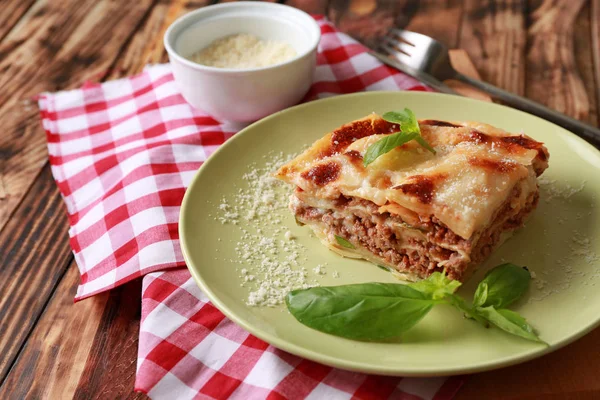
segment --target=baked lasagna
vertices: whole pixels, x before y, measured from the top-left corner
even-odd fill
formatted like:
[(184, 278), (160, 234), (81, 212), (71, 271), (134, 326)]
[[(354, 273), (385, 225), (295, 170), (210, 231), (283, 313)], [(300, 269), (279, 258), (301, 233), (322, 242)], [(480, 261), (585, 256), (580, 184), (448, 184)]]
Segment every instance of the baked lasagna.
[(435, 154), (425, 149), (414, 140), (397, 147), (365, 166), (362, 159), (370, 145), (401, 129), (399, 125), (388, 122), (374, 113), (364, 118), (348, 123), (325, 135), (303, 153), (279, 169), (274, 176), (296, 187), (290, 199), (290, 208), (299, 223), (308, 225), (326, 246), (344, 256), (364, 259), (388, 267), (402, 279), (413, 281), (423, 279), (436, 271), (444, 271), (452, 279), (464, 281), (482, 261), (516, 229), (522, 226), (538, 203), (539, 191), (536, 178), (547, 168), (549, 155), (544, 145), (523, 134), (512, 134), (483, 123), (428, 120), (419, 120), (421, 135), (435, 150)]

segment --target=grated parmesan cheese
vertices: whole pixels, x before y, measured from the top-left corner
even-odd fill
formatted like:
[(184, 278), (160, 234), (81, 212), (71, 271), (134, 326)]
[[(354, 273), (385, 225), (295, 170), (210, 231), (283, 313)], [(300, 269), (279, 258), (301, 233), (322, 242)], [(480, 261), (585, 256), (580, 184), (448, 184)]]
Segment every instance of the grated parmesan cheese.
[(312, 270), (317, 274), (322, 275), (326, 274), (326, 271), (323, 265), (319, 264)]
[(282, 152), (270, 157), (263, 167), (259, 168), (251, 164), (242, 178), (248, 185), (248, 189), (240, 189), (230, 200), (223, 198), (218, 206), (218, 215), (214, 218), (223, 224), (235, 225), (241, 231), (241, 239), (235, 243), (236, 260), (231, 261), (240, 265), (239, 274), (241, 286), (250, 289), (245, 301), (248, 306), (273, 307), (284, 303), (285, 296), (292, 290), (317, 286), (317, 282), (309, 278), (308, 270), (300, 265), (306, 260), (306, 249), (289, 230), (282, 230), (278, 211), (285, 212), (291, 189), (270, 175), (278, 166), (292, 159), (292, 155), (285, 157)]
[(563, 187), (556, 185), (556, 180), (552, 180), (542, 177), (538, 178), (538, 182), (545, 193), (544, 197), (546, 203), (550, 203), (554, 199), (556, 198), (564, 200), (569, 201), (572, 196), (584, 190), (586, 182), (587, 181), (583, 181), (579, 187), (573, 187), (567, 183), (563, 183)]
[[(575, 278), (581, 279), (581, 284), (594, 286), (597, 279), (600, 278), (600, 269), (594, 268), (600, 260), (600, 257), (594, 251), (592, 247), (592, 242), (578, 231), (574, 229), (571, 234), (571, 241), (567, 246), (570, 251), (566, 252), (565, 256), (555, 260), (555, 266), (549, 265), (545, 265), (545, 270), (541, 271), (548, 279), (537, 277), (532, 270), (531, 273), (538, 293), (532, 296), (530, 300), (535, 301), (539, 301), (544, 299), (549, 296), (560, 293), (565, 290), (573, 288), (572, 284)], [(580, 269), (573, 266), (579, 264), (582, 260), (594, 269), (590, 270)]]
[(285, 239), (288, 240), (293, 240), (295, 237), (292, 233), (291, 231), (286, 231), (284, 235)]
[(210, 45), (189, 57), (190, 60), (199, 64), (213, 67), (238, 69), (255, 68), (264, 67), (282, 63), (296, 56), (296, 52), (292, 46), (285, 42), (272, 40), (263, 40), (251, 34), (242, 33), (225, 37), (212, 42)]

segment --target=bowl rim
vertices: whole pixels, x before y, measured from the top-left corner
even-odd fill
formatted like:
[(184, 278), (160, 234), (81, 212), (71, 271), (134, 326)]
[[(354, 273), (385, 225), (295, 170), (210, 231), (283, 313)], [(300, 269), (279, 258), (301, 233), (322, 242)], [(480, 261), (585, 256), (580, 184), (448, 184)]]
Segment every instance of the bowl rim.
[[(240, 2), (224, 3), (203, 7), (185, 14), (176, 19), (167, 29), (163, 37), (163, 44), (170, 58), (172, 57), (179, 62), (187, 66), (200, 71), (228, 74), (235, 74), (264, 71), (268, 71), (288, 65), (308, 56), (316, 51), (321, 38), (321, 32), (320, 27), (315, 19), (307, 13), (299, 9), (284, 4), (247, 1), (238, 1)], [(217, 9), (240, 8), (249, 8), (261, 9), (278, 9), (287, 13), (292, 13), (300, 15), (306, 19), (308, 28), (313, 30), (315, 35), (312, 44), (306, 49), (287, 61), (263, 67), (237, 69), (231, 68), (221, 68), (208, 66), (194, 62), (182, 56), (173, 48), (169, 42), (174, 31), (177, 27), (184, 23), (194, 19), (203, 14)]]

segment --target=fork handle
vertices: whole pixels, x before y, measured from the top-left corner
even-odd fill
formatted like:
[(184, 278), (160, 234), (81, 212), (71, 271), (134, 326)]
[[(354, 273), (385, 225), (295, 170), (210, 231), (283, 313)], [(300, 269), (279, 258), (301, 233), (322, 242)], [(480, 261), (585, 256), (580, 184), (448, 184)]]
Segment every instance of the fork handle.
[(551, 109), (531, 100), (501, 89), (490, 84), (471, 78), (459, 73), (454, 78), (471, 85), (486, 92), (495, 98), (499, 99), (509, 105), (535, 115), (559, 125), (568, 130), (583, 138), (600, 149), (600, 129), (599, 129)]

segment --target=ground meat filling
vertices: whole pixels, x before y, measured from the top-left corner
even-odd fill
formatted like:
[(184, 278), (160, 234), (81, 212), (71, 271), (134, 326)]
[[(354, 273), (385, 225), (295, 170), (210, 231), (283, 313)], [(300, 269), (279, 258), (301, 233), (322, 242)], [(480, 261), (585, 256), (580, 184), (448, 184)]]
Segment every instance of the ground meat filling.
[[(329, 232), (347, 239), (354, 243), (359, 243), (364, 248), (385, 260), (388, 264), (393, 265), (401, 272), (408, 272), (424, 278), (437, 270), (443, 270), (437, 265), (439, 260), (455, 260), (455, 269), (447, 267), (448, 274), (453, 279), (460, 279), (466, 265), (461, 265), (461, 260), (455, 252), (443, 248), (432, 243), (425, 243), (410, 239), (409, 242), (413, 248), (407, 249), (400, 248), (398, 240), (395, 233), (389, 226), (375, 222), (367, 218), (362, 218), (356, 215), (349, 215), (343, 218), (335, 218), (332, 210), (322, 210), (311, 207), (303, 207), (295, 210), (298, 218), (303, 221), (316, 221), (325, 223), (329, 227)], [(433, 260), (430, 256), (434, 256), (438, 261)]]
[[(469, 265), (478, 264), (487, 258), (499, 242), (503, 232), (513, 230), (522, 226), (526, 217), (533, 211), (539, 201), (539, 192), (530, 193), (525, 205), (521, 210), (512, 208), (509, 200), (497, 211), (492, 224), (478, 236), (475, 243), (458, 236), (434, 217), (422, 217), (420, 226), (412, 226), (422, 231), (428, 241), (408, 238), (408, 246), (402, 244), (402, 232), (397, 232), (385, 222), (405, 223), (399, 216), (378, 212), (378, 206), (369, 201), (341, 196), (336, 202), (337, 209), (324, 209), (311, 207), (304, 203), (297, 204), (291, 207), (300, 221), (309, 223), (313, 221), (325, 224), (328, 228), (328, 232), (345, 238), (354, 243), (358, 243), (365, 249), (384, 260), (387, 264), (396, 266), (398, 271), (416, 275), (422, 279), (437, 271), (445, 270), (451, 279), (462, 280)], [(456, 251), (445, 248), (439, 245), (453, 245), (470, 256), (470, 261)], [(509, 199), (520, 195), (520, 188), (516, 187)], [(360, 206), (360, 211), (353, 212), (346, 208)], [(346, 210), (342, 215), (339, 210)]]
[[(459, 236), (453, 232), (435, 217), (423, 217), (420, 225), (414, 225), (415, 228), (421, 229), (427, 233), (427, 239), (432, 242), (440, 244), (447, 244), (454, 245), (465, 251), (469, 251), (471, 247), (471, 242)], [(344, 209), (350, 207), (364, 207), (371, 215), (383, 217), (385, 219), (390, 219), (395, 222), (400, 223), (406, 223), (399, 216), (391, 214), (387, 212), (383, 213), (378, 212), (379, 206), (370, 201), (357, 198), (351, 198), (341, 195), (336, 201), (336, 206), (340, 209)]]

